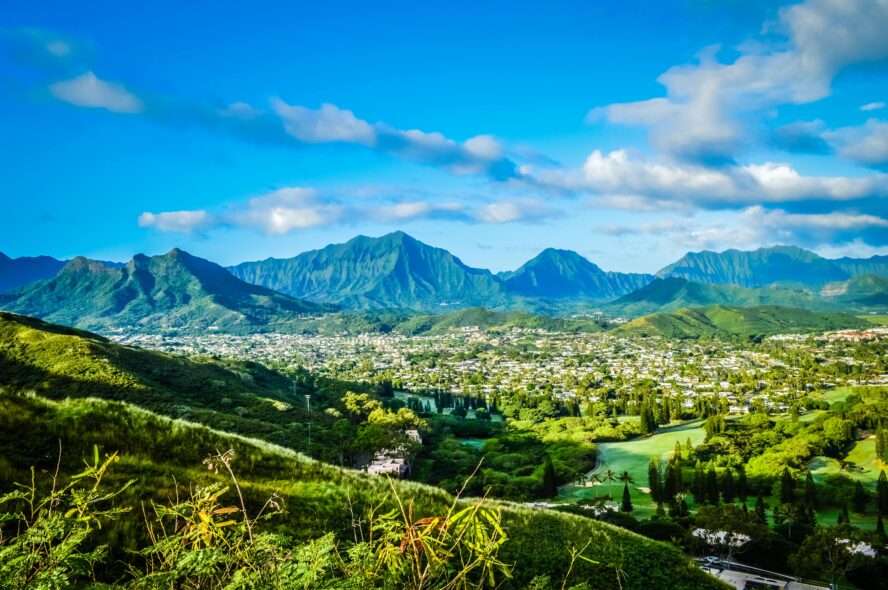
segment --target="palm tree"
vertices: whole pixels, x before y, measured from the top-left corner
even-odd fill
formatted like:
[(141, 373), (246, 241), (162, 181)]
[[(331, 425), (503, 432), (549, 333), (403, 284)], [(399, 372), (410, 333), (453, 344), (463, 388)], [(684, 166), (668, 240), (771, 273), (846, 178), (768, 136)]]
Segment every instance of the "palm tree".
[[(597, 474), (594, 473), (588, 476), (588, 481), (592, 483), (593, 487), (602, 483), (602, 478)], [(597, 496), (597, 492), (595, 492), (594, 496)]]
[(626, 484), (630, 483), (634, 484), (634, 479), (630, 473), (624, 470), (617, 478), (621, 482)]
[(611, 484), (617, 481), (617, 474), (609, 468), (608, 468), (603, 475), (603, 480)]

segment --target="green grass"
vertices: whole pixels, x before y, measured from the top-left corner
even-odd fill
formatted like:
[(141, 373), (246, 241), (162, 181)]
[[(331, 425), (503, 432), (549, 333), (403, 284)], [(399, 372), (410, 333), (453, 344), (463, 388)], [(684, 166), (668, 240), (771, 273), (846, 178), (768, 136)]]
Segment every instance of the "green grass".
[(878, 315), (875, 314), (871, 315), (863, 315), (857, 316), (862, 319), (873, 324), (881, 326), (888, 326), (888, 314), (884, 315)]
[[(628, 471), (636, 483), (629, 485), (635, 516), (648, 517), (654, 514), (656, 506), (651, 500), (649, 493), (643, 490), (647, 488), (647, 471), (650, 460), (655, 456), (665, 459), (674, 451), (676, 442), (680, 442), (683, 446), (689, 437), (695, 446), (702, 443), (705, 435), (702, 422), (698, 420), (662, 429), (654, 435), (622, 442), (598, 443), (599, 463), (595, 471), (599, 476), (609, 468), (617, 474)], [(622, 483), (617, 482), (585, 487), (574, 485), (563, 486), (559, 499), (577, 501), (609, 493), (618, 499), (622, 492)]]
[(846, 456), (846, 461), (854, 464), (845, 470), (841, 470), (839, 461), (832, 458), (820, 456), (816, 457), (808, 464), (816, 483), (822, 483), (825, 475), (836, 474), (842, 474), (859, 481), (870, 489), (874, 489), (881, 469), (885, 466), (877, 459), (875, 449), (875, 438), (871, 437), (854, 443)]
[[(219, 479), (201, 464), (210, 453), (232, 449), (236, 452), (235, 466), (248, 505), (256, 511), (272, 493), (279, 492), (287, 510), (276, 530), (302, 540), (334, 531), (342, 541), (353, 539), (351, 510), (360, 517), (372, 506), (395, 507), (387, 480), (311, 460), (295, 451), (305, 439), (301, 412), (294, 406), (289, 380), (256, 364), (195, 360), (115, 345), (104, 338), (12, 314), (0, 314), (0, 369), (4, 387), (0, 388), (0, 495), (11, 490), (14, 482), (28, 481), (32, 465), (38, 474), (52, 472), (62, 445), (62, 475), (83, 468), (81, 457), (96, 445), (102, 453), (121, 452), (122, 459), (114, 467), (116, 481), (136, 480), (119, 500), (138, 509), (100, 532), (111, 548), (110, 567), (122, 567), (145, 534), (138, 506), (143, 502), (164, 502), (176, 494), (176, 482), (182, 489)], [(647, 588), (646, 581), (662, 588), (706, 589), (723, 587), (697, 569), (678, 549), (584, 517), (502, 503), (503, 522), (511, 538), (499, 556), (517, 566), (511, 588), (524, 588), (535, 575), (548, 575), (559, 581), (569, 566), (569, 549), (593, 538), (587, 556), (603, 565), (582, 562), (572, 583), (586, 581), (594, 588), (618, 588), (613, 569), (603, 564), (621, 563), (628, 576), (622, 588)], [(416, 517), (440, 515), (453, 500), (443, 489), (400, 480), (394, 485), (403, 501), (415, 500)], [(348, 385), (320, 379), (299, 386), (312, 392), (318, 402), (336, 400)], [(322, 440), (322, 411), (314, 421), (315, 455), (334, 448)]]
[[(293, 451), (261, 441), (231, 435), (194, 424), (171, 420), (124, 403), (92, 399), (70, 399), (54, 402), (35, 396), (0, 391), (0, 493), (11, 490), (14, 481), (27, 481), (32, 464), (40, 474), (55, 468), (58, 443), (63, 449), (62, 474), (82, 468), (81, 456), (97, 444), (103, 453), (120, 450), (122, 458), (114, 467), (112, 481), (137, 480), (118, 500), (134, 507), (143, 502), (164, 502), (175, 494), (175, 486), (204, 485), (221, 477), (205, 469), (200, 460), (217, 450), (234, 449), (234, 465), (248, 506), (255, 510), (274, 492), (278, 492), (287, 511), (272, 526), (282, 533), (304, 540), (333, 530), (341, 540), (352, 539), (351, 511), (363, 516), (370, 507), (394, 508), (394, 500), (387, 480), (313, 461)], [(524, 588), (535, 575), (548, 575), (559, 581), (569, 566), (569, 548), (582, 546), (591, 539), (585, 555), (601, 563), (577, 562), (572, 583), (588, 582), (591, 587), (604, 589), (683, 588), (694, 590), (725, 588), (705, 575), (676, 548), (588, 518), (546, 510), (539, 510), (497, 501), (503, 512), (503, 524), (510, 538), (499, 554), (504, 561), (515, 564), (514, 579), (502, 588)], [(112, 546), (111, 563), (128, 559), (140, 538), (141, 514), (138, 509), (102, 529), (103, 540)], [(443, 513), (453, 498), (440, 489), (411, 482), (394, 481), (394, 488), (404, 502), (414, 501), (416, 518)], [(619, 584), (609, 563), (619, 563), (628, 576)]]
[(774, 334), (820, 332), (845, 328), (859, 328), (868, 324), (851, 314), (818, 312), (795, 308), (770, 306), (743, 308), (713, 305), (706, 307), (685, 308), (671, 313), (656, 313), (633, 320), (619, 327), (616, 332), (620, 334), (642, 336), (656, 335), (668, 338), (735, 337), (755, 339)]

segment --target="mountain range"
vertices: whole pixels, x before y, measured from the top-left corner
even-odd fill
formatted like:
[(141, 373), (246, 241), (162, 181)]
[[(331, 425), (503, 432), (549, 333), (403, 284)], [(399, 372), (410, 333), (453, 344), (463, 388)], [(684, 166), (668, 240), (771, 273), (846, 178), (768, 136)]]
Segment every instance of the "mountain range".
[(514, 271), (499, 273), (498, 276), (510, 292), (526, 296), (552, 299), (571, 298), (586, 298), (602, 300), (609, 299), (631, 292), (650, 283), (656, 277), (646, 274), (606, 272), (576, 252), (551, 248), (547, 248), (538, 255)]
[(36, 281), (51, 278), (57, 274), (66, 262), (47, 256), (10, 258), (0, 251), (0, 293), (20, 287)]
[(781, 246), (750, 251), (691, 252), (654, 275), (605, 271), (575, 251), (548, 248), (515, 270), (497, 274), (467, 265), (449, 252), (423, 243), (400, 231), (378, 237), (359, 236), (347, 242), (305, 252), (294, 257), (242, 263), (227, 269), (176, 249), (162, 256), (137, 255), (126, 265), (77, 258), (67, 263), (47, 257), (12, 259), (0, 256), (0, 285), (14, 286), (0, 295), (0, 308), (89, 329), (110, 330), (125, 327), (243, 331), (267, 329), (309, 331), (338, 325), (392, 327), (405, 321), (351, 315), (335, 322), (304, 318), (337, 308), (368, 311), (399, 310), (436, 313), (480, 307), (496, 310), (562, 315), (602, 311), (611, 316), (637, 317), (645, 314), (716, 305), (747, 307), (775, 305), (819, 311), (888, 312), (888, 257), (827, 259), (799, 247)]
[(243, 263), (229, 268), (233, 275), (245, 281), (308, 300), (337, 304), (344, 307), (370, 309), (387, 308), (438, 309), (449, 307), (470, 307), (480, 305), (499, 308), (508, 302), (509, 294), (502, 283), (490, 271), (470, 267), (446, 250), (429, 246), (402, 232), (395, 232), (378, 238), (359, 236), (345, 243), (306, 252), (289, 259), (268, 259), (263, 261)]
[(759, 287), (781, 283), (788, 283), (804, 285), (822, 285), (829, 282), (845, 280), (857, 275), (866, 274), (888, 276), (888, 256), (865, 259), (844, 258), (833, 260), (824, 258), (810, 251), (794, 246), (776, 246), (752, 251), (728, 250), (719, 253), (710, 251), (689, 253), (656, 273), (661, 278), (678, 277), (702, 283), (739, 285), (745, 287)]
[(305, 314), (329, 311), (333, 307), (304, 301), (239, 280), (221, 266), (174, 248), (166, 254), (152, 257), (137, 254), (125, 266), (110, 266), (101, 262), (78, 257), (67, 263), (55, 276), (0, 295), (0, 307), (8, 311), (35, 316), (54, 322), (86, 329), (110, 330), (123, 328), (247, 330), (272, 328), (276, 325), (292, 321)]

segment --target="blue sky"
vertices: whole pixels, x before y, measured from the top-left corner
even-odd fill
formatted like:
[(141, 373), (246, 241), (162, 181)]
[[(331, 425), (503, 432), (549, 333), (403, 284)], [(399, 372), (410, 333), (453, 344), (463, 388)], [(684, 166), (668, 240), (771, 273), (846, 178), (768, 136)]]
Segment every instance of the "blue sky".
[(0, 250), (11, 256), (44, 254), (126, 260), (135, 252), (160, 253), (176, 246), (222, 263), (286, 256), (360, 234), (377, 235), (398, 229), (451, 251), (470, 264), (500, 270), (516, 267), (548, 245), (576, 250), (608, 270), (654, 271), (689, 250), (745, 248), (792, 242), (830, 256), (888, 254), (888, 0), (809, 0), (799, 3), (687, 0), (675, 2), (414, 2), (234, 3), (91, 2), (89, 10), (64, 2), (23, 2), (0, 17)]

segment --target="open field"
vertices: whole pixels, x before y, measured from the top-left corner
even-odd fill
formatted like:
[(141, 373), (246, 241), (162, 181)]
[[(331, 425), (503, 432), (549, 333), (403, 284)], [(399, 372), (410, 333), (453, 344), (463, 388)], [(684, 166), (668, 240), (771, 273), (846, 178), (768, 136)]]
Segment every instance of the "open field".
[(884, 326), (888, 326), (888, 314), (877, 315), (863, 315), (859, 316), (860, 318), (877, 325)]
[[(679, 442), (684, 446), (688, 437), (695, 446), (702, 443), (705, 435), (701, 419), (661, 429), (654, 435), (623, 442), (597, 444), (599, 464), (593, 472), (601, 476), (609, 469), (618, 474), (628, 470), (635, 482), (629, 486), (636, 516), (647, 517), (652, 515), (656, 508), (647, 492), (647, 469), (651, 458), (655, 456), (665, 459), (674, 451), (675, 443)], [(622, 493), (622, 482), (605, 482), (600, 485), (566, 485), (561, 488), (559, 498), (564, 500), (575, 501), (611, 493), (617, 499)]]
[(809, 465), (816, 482), (821, 484), (825, 476), (832, 474), (844, 474), (852, 479), (861, 481), (868, 489), (873, 490), (883, 465), (876, 459), (875, 444), (875, 438), (871, 437), (855, 443), (846, 456), (846, 461), (852, 464), (842, 471), (839, 461), (835, 459), (821, 456), (814, 459)]

